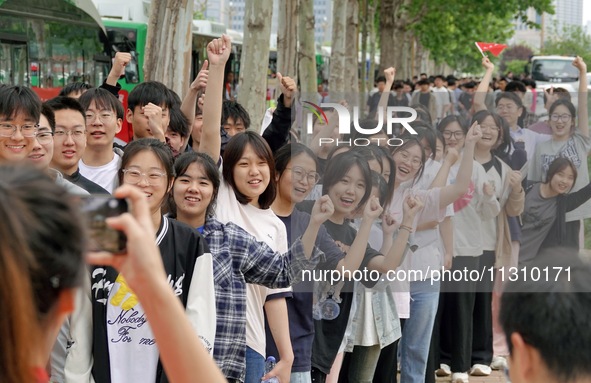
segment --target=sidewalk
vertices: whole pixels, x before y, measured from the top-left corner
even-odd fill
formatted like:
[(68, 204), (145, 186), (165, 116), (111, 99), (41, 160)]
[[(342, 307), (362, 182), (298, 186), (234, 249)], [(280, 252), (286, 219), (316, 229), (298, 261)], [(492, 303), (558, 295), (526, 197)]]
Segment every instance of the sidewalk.
[[(491, 375), (487, 377), (470, 376), (469, 381), (471, 383), (505, 383), (506, 381), (504, 372), (498, 371), (493, 371)], [(451, 377), (442, 378), (438, 377), (435, 382), (442, 383), (447, 383), (451, 382)]]

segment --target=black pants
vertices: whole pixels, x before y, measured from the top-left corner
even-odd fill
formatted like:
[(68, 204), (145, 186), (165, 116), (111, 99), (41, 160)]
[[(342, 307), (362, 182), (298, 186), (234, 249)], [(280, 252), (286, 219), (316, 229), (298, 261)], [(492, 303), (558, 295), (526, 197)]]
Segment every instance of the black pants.
[(484, 274), (482, 281), (478, 282), (475, 298), (473, 316), (473, 335), (471, 365), (478, 364), (490, 365), (493, 355), (492, 307), (492, 291), (494, 282), (491, 278), (490, 270), (494, 267), (495, 259), (495, 251), (485, 251), (480, 258), (480, 269), (484, 269), (488, 271)]
[[(397, 358), (398, 346), (400, 339), (399, 339), (381, 350), (373, 380), (373, 383), (397, 383), (397, 368), (398, 360)], [(405, 319), (400, 319), (401, 331), (404, 327)]]
[[(439, 333), (440, 345), (440, 362), (450, 365), (452, 372), (468, 372), (471, 366), (471, 360), (473, 337), (473, 317), (476, 295), (477, 282), (463, 276), (460, 281), (446, 282), (442, 284), (442, 298), (440, 302), (440, 308), (441, 312)], [(456, 270), (479, 270), (480, 257), (459, 256), (453, 258), (452, 272)]]
[(326, 381), (326, 374), (320, 370), (314, 367), (312, 367), (311, 372), (311, 381), (314, 383), (325, 383)]

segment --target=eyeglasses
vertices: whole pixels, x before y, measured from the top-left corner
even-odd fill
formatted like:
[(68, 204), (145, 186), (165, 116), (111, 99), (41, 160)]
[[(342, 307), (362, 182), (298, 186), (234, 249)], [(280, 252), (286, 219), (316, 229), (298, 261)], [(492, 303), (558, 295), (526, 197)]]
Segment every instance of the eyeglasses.
[(570, 121), (572, 117), (570, 114), (561, 114), (563, 115), (556, 114), (552, 114), (550, 117), (551, 120), (556, 122), (559, 121), (566, 123)]
[(500, 129), (500, 128), (494, 125), (480, 125), (480, 126), (482, 130), (497, 131), (497, 133)]
[(496, 106), (496, 110), (498, 111), (502, 111), (506, 110), (509, 111), (517, 109), (516, 108), (516, 106), (512, 104), (503, 105), (505, 104), (500, 104)]
[[(416, 169), (420, 168), (422, 164), (422, 162), (419, 158), (418, 160), (416, 157), (410, 160), (411, 166)], [(400, 154), (399, 153), (401, 159), (405, 162), (409, 160), (411, 158), (410, 157), (409, 153), (405, 151), (401, 151)]]
[(26, 124), (19, 126), (14, 124), (6, 123), (0, 123), (0, 136), (7, 137), (12, 137), (15, 133), (17, 129), (19, 129), (23, 137), (35, 137), (37, 132), (38, 124)]
[(154, 171), (151, 171), (147, 173), (141, 172), (135, 169), (122, 169), (124, 176), (123, 178), (124, 182), (131, 184), (137, 184), (143, 179), (147, 179), (149, 185), (155, 185), (161, 183), (162, 177), (166, 176), (166, 173)]
[(445, 130), (442, 134), (444, 138), (448, 139), (452, 137), (452, 136), (456, 139), (458, 140), (463, 138), (464, 136), (464, 132), (462, 131), (454, 131)]
[(309, 184), (314, 185), (319, 181), (320, 177), (319, 173), (313, 171), (307, 172), (306, 172), (304, 168), (297, 166), (295, 166), (291, 168), (287, 168), (285, 169), (291, 170), (293, 179), (295, 180), (302, 181), (306, 179)]
[(86, 134), (85, 130), (81, 129), (69, 130), (60, 129), (56, 129), (54, 133), (54, 135), (55, 139), (60, 140), (65, 140), (68, 135), (69, 135), (75, 140), (82, 140), (86, 138)]
[(52, 142), (53, 134), (52, 132), (48, 131), (45, 131), (37, 133), (36, 138), (40, 145), (41, 144), (48, 144)]
[(113, 113), (107, 112), (103, 112), (96, 114), (92, 112), (86, 112), (85, 116), (86, 118), (86, 122), (89, 123), (94, 122), (96, 117), (98, 116), (98, 119), (102, 122), (107, 122), (111, 121), (113, 117)]

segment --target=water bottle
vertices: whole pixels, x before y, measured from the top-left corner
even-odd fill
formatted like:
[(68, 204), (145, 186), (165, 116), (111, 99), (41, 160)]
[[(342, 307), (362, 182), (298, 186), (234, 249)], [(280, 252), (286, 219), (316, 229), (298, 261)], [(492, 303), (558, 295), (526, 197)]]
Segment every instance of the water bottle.
[[(275, 357), (271, 356), (270, 356), (266, 359), (265, 366), (265, 375), (271, 371), (275, 366), (276, 365), (276, 361)], [(263, 383), (279, 383), (279, 379), (276, 377), (272, 377), (268, 379), (263, 381), (261, 382)]]

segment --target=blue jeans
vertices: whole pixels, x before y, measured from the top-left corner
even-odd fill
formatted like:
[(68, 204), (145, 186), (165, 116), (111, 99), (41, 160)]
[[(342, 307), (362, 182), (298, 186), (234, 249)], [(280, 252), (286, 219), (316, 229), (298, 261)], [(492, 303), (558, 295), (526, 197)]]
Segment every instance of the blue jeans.
[(293, 383), (312, 383), (310, 370), (306, 372), (292, 372), (290, 375), (290, 382)]
[(246, 356), (245, 360), (246, 364), (246, 368), (245, 383), (261, 383), (261, 379), (264, 375), (265, 371), (265, 358), (257, 352), (247, 346), (246, 352)]
[(432, 332), (438, 306), (440, 286), (438, 281), (427, 280), (421, 281), (410, 282), (410, 316), (405, 322), (399, 347), (401, 362), (401, 376), (400, 381), (406, 383), (423, 383), (425, 380), (426, 366), (429, 353)]

